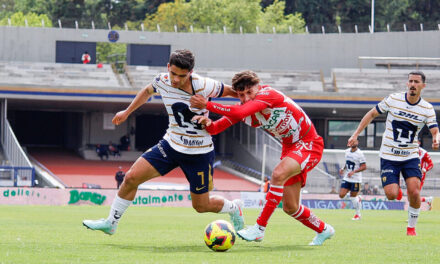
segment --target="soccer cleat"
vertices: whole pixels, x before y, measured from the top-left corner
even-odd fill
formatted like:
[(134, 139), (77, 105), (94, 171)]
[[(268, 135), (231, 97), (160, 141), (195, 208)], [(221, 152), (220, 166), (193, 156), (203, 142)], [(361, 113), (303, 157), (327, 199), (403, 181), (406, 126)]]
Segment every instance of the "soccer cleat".
[(415, 229), (415, 227), (411, 228), (412, 227), (407, 227), (407, 236), (417, 236)]
[(361, 215), (356, 214), (352, 219), (353, 220), (361, 220)]
[(317, 233), (317, 234), (313, 240), (313, 241), (309, 243), (309, 245), (316, 246), (321, 245), (323, 244), (325, 240), (332, 238), (334, 236), (335, 232), (334, 228), (331, 225), (327, 224), (326, 223), (326, 227), (321, 233)]
[(83, 221), (83, 225), (89, 229), (95, 230), (99, 230), (109, 235), (113, 235), (115, 233), (117, 226), (118, 225), (113, 225), (108, 221), (105, 219), (100, 219), (98, 220), (85, 220)]
[(427, 203), (429, 208), (428, 209), (428, 210), (432, 210), (432, 205), (433, 197), (431, 196), (429, 197), (427, 197), (426, 200)]
[(242, 209), (243, 205), (243, 203), (240, 199), (236, 199), (232, 202), (237, 206), (238, 210), (230, 214), (230, 218), (235, 230), (238, 231), (244, 228), (244, 221)]
[(398, 195), (396, 199), (396, 200), (400, 201), (402, 199), (403, 195), (402, 189), (399, 187), (399, 190)]
[(263, 240), (264, 236), (264, 231), (260, 229), (259, 225), (258, 224), (254, 224), (256, 225), (246, 227), (246, 228), (239, 231), (237, 231), (237, 235), (243, 239), (247, 241), (251, 241), (260, 242)]

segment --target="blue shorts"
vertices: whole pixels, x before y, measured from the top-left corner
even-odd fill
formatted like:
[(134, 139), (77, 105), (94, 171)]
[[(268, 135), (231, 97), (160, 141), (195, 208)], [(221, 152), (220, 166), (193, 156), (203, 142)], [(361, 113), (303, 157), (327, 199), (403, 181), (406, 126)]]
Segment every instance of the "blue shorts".
[(388, 160), (381, 158), (381, 179), (383, 187), (387, 185), (395, 183), (399, 185), (399, 179), (401, 172), (403, 177), (406, 181), (406, 179), (412, 177), (418, 177), (421, 181), (422, 175), (420, 165), (420, 159), (416, 158), (404, 161), (394, 161)]
[(344, 188), (350, 190), (352, 192), (359, 192), (360, 188), (360, 185), (362, 184), (354, 182), (350, 182), (342, 180), (341, 184), (341, 188)]
[(161, 175), (165, 175), (176, 167), (180, 167), (184, 173), (190, 185), (190, 191), (197, 194), (205, 193), (213, 189), (213, 164), (215, 156), (214, 151), (203, 154), (197, 154), (191, 155), (178, 152), (171, 147), (167, 141), (162, 139), (159, 143), (142, 154), (142, 157), (148, 161)]

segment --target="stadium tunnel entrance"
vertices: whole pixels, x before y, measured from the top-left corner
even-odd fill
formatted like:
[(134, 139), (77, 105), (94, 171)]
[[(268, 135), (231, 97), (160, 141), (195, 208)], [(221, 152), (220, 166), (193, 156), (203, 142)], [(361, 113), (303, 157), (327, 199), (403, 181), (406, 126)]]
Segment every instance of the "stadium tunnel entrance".
[(46, 111), (32, 111), (10, 110), (8, 113), (8, 119), (15, 134), (18, 140), (22, 146), (31, 147), (53, 147), (74, 150), (76, 150), (81, 147), (82, 137), (82, 121), (83, 117), (82, 113), (70, 112)]

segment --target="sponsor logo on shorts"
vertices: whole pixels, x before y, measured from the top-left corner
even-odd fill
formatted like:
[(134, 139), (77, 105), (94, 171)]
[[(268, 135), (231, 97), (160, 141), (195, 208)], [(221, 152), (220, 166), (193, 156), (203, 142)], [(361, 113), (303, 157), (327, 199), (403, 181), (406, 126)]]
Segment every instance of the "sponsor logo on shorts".
[(207, 186), (202, 186), (204, 187), (196, 187), (196, 191), (199, 191), (205, 188)]
[(394, 171), (391, 169), (383, 169), (385, 170), (381, 170), (381, 174), (389, 173), (393, 173)]
[(167, 156), (163, 148), (160, 143), (157, 145), (160, 152), (165, 159)]

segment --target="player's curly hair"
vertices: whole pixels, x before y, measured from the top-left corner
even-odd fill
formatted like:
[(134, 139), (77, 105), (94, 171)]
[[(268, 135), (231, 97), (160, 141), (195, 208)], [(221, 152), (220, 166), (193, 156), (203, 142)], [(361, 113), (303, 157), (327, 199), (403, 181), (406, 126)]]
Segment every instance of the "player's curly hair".
[(176, 50), (172, 52), (170, 56), (169, 63), (170, 65), (174, 65), (182, 69), (186, 69), (189, 71), (193, 70), (195, 63), (195, 58), (192, 52), (186, 49), (181, 49), (183, 50)]
[(236, 74), (234, 76), (232, 79), (232, 87), (234, 91), (243, 91), (248, 88), (252, 87), (260, 82), (260, 80), (256, 73), (252, 71), (248, 70), (247, 71), (243, 71)]

